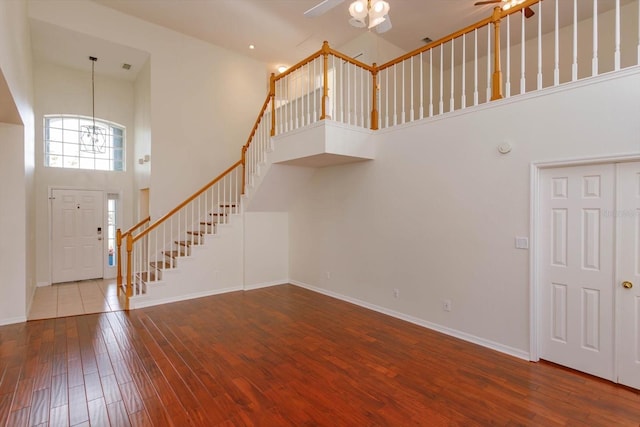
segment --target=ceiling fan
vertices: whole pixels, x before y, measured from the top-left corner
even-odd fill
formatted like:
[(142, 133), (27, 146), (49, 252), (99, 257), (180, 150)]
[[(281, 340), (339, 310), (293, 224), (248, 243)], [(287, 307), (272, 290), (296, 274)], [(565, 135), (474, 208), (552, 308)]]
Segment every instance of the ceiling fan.
[[(501, 3), (505, 3), (500, 7), (504, 10), (507, 10), (521, 3), (525, 0), (485, 0), (483, 1), (478, 1), (473, 5), (476, 6), (490, 4)], [(523, 8), (524, 17), (529, 18), (531, 17), (536, 13), (529, 7)]]
[[(390, 8), (388, 3), (384, 0), (354, 0), (349, 7), (349, 12), (351, 16), (349, 23), (353, 26), (359, 28), (367, 27), (370, 29), (375, 28), (376, 32), (380, 34), (390, 30), (392, 26), (388, 13)], [(324, 0), (319, 3), (304, 13), (305, 16), (310, 18), (319, 16), (325, 13), (344, 2), (346, 0)]]

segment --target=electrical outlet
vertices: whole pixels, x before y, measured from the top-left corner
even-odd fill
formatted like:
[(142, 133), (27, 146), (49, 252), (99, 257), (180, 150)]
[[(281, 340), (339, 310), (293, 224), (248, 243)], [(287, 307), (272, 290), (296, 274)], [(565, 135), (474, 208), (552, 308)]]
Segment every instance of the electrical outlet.
[(450, 312), (452, 309), (452, 301), (449, 299), (444, 299), (443, 302), (442, 306), (444, 311)]
[(396, 289), (393, 289), (393, 294), (394, 298), (398, 298), (400, 293), (400, 290), (398, 288), (394, 288)]

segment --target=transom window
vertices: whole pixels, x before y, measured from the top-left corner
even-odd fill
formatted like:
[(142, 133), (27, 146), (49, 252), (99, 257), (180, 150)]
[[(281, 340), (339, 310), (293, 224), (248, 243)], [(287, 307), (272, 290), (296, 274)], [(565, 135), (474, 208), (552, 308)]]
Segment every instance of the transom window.
[(44, 116), (44, 148), (45, 166), (49, 167), (111, 171), (124, 171), (125, 128), (115, 123), (97, 119), (94, 120), (90, 117), (66, 115)]

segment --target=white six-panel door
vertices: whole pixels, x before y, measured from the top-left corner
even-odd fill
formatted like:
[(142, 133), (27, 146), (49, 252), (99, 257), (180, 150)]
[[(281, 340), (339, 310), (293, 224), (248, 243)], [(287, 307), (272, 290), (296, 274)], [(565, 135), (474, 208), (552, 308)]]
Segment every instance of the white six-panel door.
[(540, 358), (640, 389), (640, 162), (631, 162), (546, 169), (540, 171), (540, 225), (539, 288), (541, 297), (540, 340)]
[(52, 234), (52, 283), (99, 278), (103, 276), (103, 235), (105, 231), (103, 217), (103, 193), (99, 191), (52, 189), (52, 216), (51, 220)]
[(596, 165), (542, 170), (540, 183), (541, 257), (539, 261), (541, 294), (541, 358), (607, 379), (614, 380), (614, 307), (613, 290), (614, 268), (614, 218), (610, 213), (614, 211), (615, 196), (615, 165)]
[[(618, 233), (617, 258), (617, 279), (615, 284), (618, 314), (617, 318), (618, 362), (618, 382), (635, 388), (640, 389), (640, 162), (617, 164), (617, 209), (615, 213)], [(629, 287), (624, 287), (624, 282), (629, 282)]]

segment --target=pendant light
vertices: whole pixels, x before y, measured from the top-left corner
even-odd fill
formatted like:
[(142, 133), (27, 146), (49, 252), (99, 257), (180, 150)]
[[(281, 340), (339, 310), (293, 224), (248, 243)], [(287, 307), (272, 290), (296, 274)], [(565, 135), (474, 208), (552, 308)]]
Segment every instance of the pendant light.
[(82, 125), (80, 129), (80, 138), (81, 144), (80, 149), (84, 152), (97, 154), (98, 153), (105, 153), (106, 149), (106, 133), (104, 128), (100, 126), (96, 126), (95, 115), (95, 63), (98, 58), (91, 56), (89, 58), (92, 62), (92, 78), (91, 82), (92, 94), (92, 125)]

